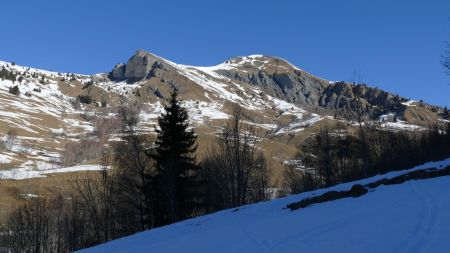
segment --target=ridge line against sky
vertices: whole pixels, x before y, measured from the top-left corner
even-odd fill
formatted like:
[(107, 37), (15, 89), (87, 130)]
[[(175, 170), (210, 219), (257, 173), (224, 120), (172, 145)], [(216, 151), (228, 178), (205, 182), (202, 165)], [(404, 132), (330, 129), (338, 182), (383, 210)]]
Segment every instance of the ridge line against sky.
[(56, 71), (89, 74), (110, 71), (116, 63), (125, 62), (137, 49), (143, 49), (177, 63), (190, 65), (205, 66), (215, 65), (234, 57), (255, 54), (260, 54), (280, 57), (314, 75), (332, 81), (350, 81), (355, 70), (360, 74), (362, 82), (416, 100), (422, 99), (433, 104), (450, 106), (450, 76), (446, 75), (440, 63), (440, 56), (445, 50), (445, 41), (450, 41), (450, 1), (439, 0), (431, 1), (382, 0), (370, 1), (350, 0), (338, 1), (328, 0), (306, 1), (282, 0), (238, 1), (211, 1), (201, 0), (183, 1), (105, 0), (87, 1), (17, 0), (2, 3), (2, 9), (7, 10), (0, 16), (0, 20), (4, 25), (0, 42), (0, 60), (13, 61), (21, 65)]

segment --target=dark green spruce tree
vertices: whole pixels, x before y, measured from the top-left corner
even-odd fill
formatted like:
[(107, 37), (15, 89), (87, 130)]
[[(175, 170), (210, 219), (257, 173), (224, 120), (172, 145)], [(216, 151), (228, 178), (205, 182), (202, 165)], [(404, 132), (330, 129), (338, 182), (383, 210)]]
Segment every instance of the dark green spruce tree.
[(198, 177), (199, 168), (196, 163), (197, 137), (193, 129), (189, 128), (187, 110), (182, 107), (178, 98), (178, 94), (177, 89), (173, 89), (168, 105), (165, 106), (165, 112), (158, 119), (157, 136), (155, 148), (151, 155), (154, 159), (156, 163), (156, 175), (151, 179), (156, 198), (156, 212), (157, 219), (161, 221), (161, 225), (175, 222), (192, 216), (200, 203), (200, 191)]

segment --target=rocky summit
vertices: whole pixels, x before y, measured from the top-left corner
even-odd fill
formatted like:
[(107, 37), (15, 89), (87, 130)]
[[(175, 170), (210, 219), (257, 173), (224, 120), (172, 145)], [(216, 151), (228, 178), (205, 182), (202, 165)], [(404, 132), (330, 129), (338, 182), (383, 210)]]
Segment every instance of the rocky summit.
[(126, 80), (131, 83), (139, 81), (143, 79), (148, 79), (152, 77), (161, 77), (161, 71), (167, 70), (163, 63), (163, 60), (147, 52), (141, 50), (136, 52), (128, 61), (127, 64), (117, 64), (114, 69), (110, 72), (109, 76), (112, 81), (121, 81)]

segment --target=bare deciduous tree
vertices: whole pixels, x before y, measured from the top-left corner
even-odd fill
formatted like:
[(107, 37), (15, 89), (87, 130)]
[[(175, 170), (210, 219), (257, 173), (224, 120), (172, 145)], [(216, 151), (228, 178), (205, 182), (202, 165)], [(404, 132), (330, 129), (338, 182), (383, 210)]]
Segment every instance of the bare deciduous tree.
[(102, 145), (107, 143), (108, 140), (111, 135), (121, 129), (121, 119), (116, 117), (110, 118), (104, 117), (102, 118), (98, 118), (94, 120), (94, 125), (95, 129), (94, 132), (97, 136), (99, 140), (99, 141)]
[(242, 109), (238, 106), (234, 106), (233, 113), (231, 120), (217, 133), (217, 143), (209, 148), (207, 156), (202, 162), (204, 176), (207, 183), (207, 193), (206, 202), (210, 202), (210, 207), (214, 210), (238, 206), (257, 201), (267, 199), (268, 177), (268, 168), (267, 163), (263, 155), (256, 152), (258, 139), (258, 133), (254, 128), (243, 124), (241, 120), (242, 114)]
[(313, 190), (315, 186), (314, 178), (313, 175), (306, 170), (302, 168), (298, 168), (295, 164), (290, 164), (285, 166), (285, 169), (283, 175), (283, 191), (281, 195), (294, 194), (306, 191)]
[(10, 129), (7, 133), (5, 141), (6, 148), (10, 151), (13, 149), (15, 144), (16, 144), (17, 138), (17, 131), (14, 129)]
[(48, 199), (40, 198), (31, 199), (11, 213), (6, 224), (6, 229), (7, 233), (2, 235), (0, 239), (0, 246), (6, 248), (8, 252), (68, 252), (71, 250), (67, 238), (67, 223), (65, 212), (64, 199), (60, 196)]
[(86, 138), (84, 138), (77, 142), (70, 142), (66, 143), (62, 156), (61, 163), (62, 161), (62, 166), (71, 166), (75, 164), (80, 163), (87, 160), (101, 158), (101, 153), (103, 146), (98, 140)]
[(126, 211), (129, 218), (129, 222), (135, 222), (141, 231), (153, 227), (154, 225), (152, 205), (153, 199), (147, 186), (150, 185), (150, 176), (154, 171), (154, 161), (148, 155), (154, 142), (152, 137), (148, 135), (139, 135), (134, 132), (129, 132), (125, 138), (126, 141), (118, 143), (115, 147), (114, 167), (117, 169), (117, 182), (120, 193), (117, 197), (121, 199), (122, 203), (126, 204), (131, 209)]
[(106, 242), (112, 239), (115, 232), (114, 229), (112, 218), (115, 203), (113, 194), (115, 189), (115, 170), (108, 170), (110, 162), (110, 152), (105, 148), (102, 153), (102, 158), (99, 172), (95, 173), (89, 172), (85, 173), (82, 177), (74, 181), (73, 187), (79, 198), (81, 206), (87, 211), (90, 222), (92, 224), (95, 237), (96, 242)]
[(137, 130), (135, 128), (138, 123), (140, 119), (139, 120), (140, 111), (141, 109), (139, 105), (131, 104), (126, 106), (125, 105), (119, 108), (119, 114), (121, 118), (123, 125), (123, 130), (126, 131), (133, 131)]
[(250, 202), (256, 202), (269, 199), (272, 197), (272, 193), (269, 188), (270, 167), (269, 163), (262, 152), (258, 152), (255, 158), (254, 166), (251, 172), (250, 179), (250, 197), (249, 195)]

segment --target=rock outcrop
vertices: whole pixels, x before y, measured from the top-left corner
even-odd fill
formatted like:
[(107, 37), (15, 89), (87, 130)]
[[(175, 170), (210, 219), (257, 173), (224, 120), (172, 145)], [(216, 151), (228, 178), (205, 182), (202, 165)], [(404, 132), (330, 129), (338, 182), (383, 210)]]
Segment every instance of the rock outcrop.
[(406, 107), (401, 103), (407, 101), (406, 99), (379, 89), (377, 88), (373, 88), (363, 84), (356, 84), (358, 85), (342, 82), (338, 82), (329, 85), (324, 91), (320, 99), (319, 106), (331, 110), (342, 109), (349, 110), (351, 113), (361, 109), (363, 113), (374, 118), (382, 114), (389, 112), (395, 112), (401, 115)]
[(167, 70), (167, 63), (164, 62), (164, 60), (156, 56), (145, 51), (139, 50), (130, 58), (126, 64), (121, 63), (116, 65), (114, 69), (109, 73), (109, 78), (113, 81), (123, 81), (125, 80), (130, 83), (136, 82), (146, 78), (157, 77), (161, 77), (163, 71)]
[(252, 57), (239, 57), (226, 62), (234, 68), (216, 70), (216, 72), (233, 80), (247, 83), (259, 86), (269, 95), (297, 104), (305, 106), (317, 106), (322, 92), (327, 86), (327, 81), (313, 76), (304, 71), (300, 70), (283, 60), (275, 57), (261, 56), (254, 56)]
[(122, 63), (118, 63), (110, 73), (109, 78), (110, 76), (110, 79), (119, 81), (120, 80), (124, 80), (125, 78), (125, 71), (126, 65)]

